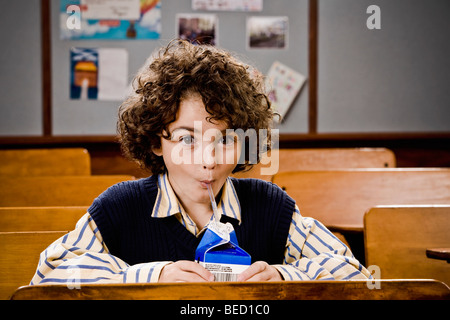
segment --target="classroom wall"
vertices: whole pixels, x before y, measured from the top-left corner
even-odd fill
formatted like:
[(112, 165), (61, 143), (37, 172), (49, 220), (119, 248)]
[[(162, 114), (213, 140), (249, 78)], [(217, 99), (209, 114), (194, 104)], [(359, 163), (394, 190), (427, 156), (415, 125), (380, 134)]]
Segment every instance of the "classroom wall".
[(0, 136), (28, 135), (33, 136), (42, 134), (42, 95), (41, 74), (40, 11), (40, 1), (19, 0), (13, 1), (2, 0), (0, 14), (0, 39), (1, 43), (0, 58), (0, 78), (1, 82), (0, 91)]
[[(318, 0), (318, 133), (450, 132), (450, 96), (447, 88), (450, 81), (449, 12), (450, 2), (446, 0)], [(0, 13), (0, 39), (3, 45), (0, 57), (1, 68), (0, 105), (2, 112), (0, 119), (0, 136), (42, 136), (42, 108), (40, 14), (40, 1), (36, 0), (3, 1)], [(117, 109), (121, 101), (78, 101), (69, 99), (69, 51), (71, 47), (124, 47), (129, 55), (129, 80), (155, 48), (166, 43), (175, 36), (175, 13), (191, 13), (191, 1), (162, 0), (162, 32), (160, 40), (98, 41), (68, 41), (59, 39), (59, 0), (51, 0), (52, 108), (52, 128), (54, 136), (93, 135), (114, 135)], [(235, 12), (215, 12), (219, 17), (219, 45), (236, 52), (266, 73), (274, 60), (279, 60), (308, 77), (308, 0), (291, 0), (272, 1), (264, 0), (264, 12), (253, 13)], [(285, 15), (289, 17), (289, 41), (287, 50), (264, 50), (250, 51), (245, 49), (245, 18), (250, 15)], [(308, 81), (280, 127), (280, 133), (308, 133)], [(367, 7), (376, 3), (381, 9), (381, 30), (370, 30), (366, 27)]]
[[(375, 0), (320, 0), (319, 4), (318, 85), (318, 132), (440, 132), (450, 130), (450, 94), (448, 89), (450, 85), (450, 2), (446, 0)], [(365, 24), (370, 15), (365, 12), (371, 4), (379, 5), (381, 13), (381, 29), (369, 30)]]

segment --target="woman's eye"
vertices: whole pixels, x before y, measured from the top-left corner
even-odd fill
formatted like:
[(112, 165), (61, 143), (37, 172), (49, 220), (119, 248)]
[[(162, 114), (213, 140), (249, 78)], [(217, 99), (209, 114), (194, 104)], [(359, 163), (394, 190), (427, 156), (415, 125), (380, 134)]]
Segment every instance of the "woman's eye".
[(179, 138), (179, 142), (184, 143), (182, 144), (190, 146), (193, 145), (195, 143), (195, 139), (194, 137), (190, 135), (185, 135), (187, 136), (183, 136)]
[(235, 136), (231, 135), (226, 135), (222, 137), (220, 141), (223, 145), (233, 145), (235, 142), (236, 141)]

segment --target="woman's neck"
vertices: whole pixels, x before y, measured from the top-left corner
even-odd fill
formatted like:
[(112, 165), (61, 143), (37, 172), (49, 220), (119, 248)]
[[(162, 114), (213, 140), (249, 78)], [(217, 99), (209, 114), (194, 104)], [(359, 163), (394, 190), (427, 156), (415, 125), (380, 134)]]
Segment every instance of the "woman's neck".
[(180, 200), (181, 204), (189, 216), (195, 223), (200, 230), (206, 226), (210, 220), (213, 213), (210, 203), (186, 203)]

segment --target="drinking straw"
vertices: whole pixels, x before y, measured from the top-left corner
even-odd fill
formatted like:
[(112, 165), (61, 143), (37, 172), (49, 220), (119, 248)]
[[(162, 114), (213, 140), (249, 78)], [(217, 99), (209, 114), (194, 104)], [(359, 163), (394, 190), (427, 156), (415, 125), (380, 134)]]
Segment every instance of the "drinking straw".
[(212, 188), (210, 183), (208, 183), (207, 186), (211, 203), (214, 215), (215, 221), (218, 222), (220, 221), (220, 217), (218, 212), (216, 203)]

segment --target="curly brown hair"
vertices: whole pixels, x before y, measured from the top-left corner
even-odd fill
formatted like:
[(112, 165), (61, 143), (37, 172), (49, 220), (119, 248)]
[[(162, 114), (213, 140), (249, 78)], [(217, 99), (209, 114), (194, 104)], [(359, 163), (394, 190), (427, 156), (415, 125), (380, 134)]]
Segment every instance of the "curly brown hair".
[[(211, 116), (208, 121), (218, 120), (225, 121), (230, 129), (253, 129), (259, 135), (259, 129), (267, 129), (267, 141), (270, 142), (270, 129), (273, 117), (273, 112), (268, 99), (264, 91), (264, 83), (263, 76), (256, 70), (242, 62), (230, 53), (210, 45), (195, 45), (183, 40), (173, 40), (165, 47), (156, 52), (145, 66), (139, 71), (134, 80), (134, 86), (135, 92), (124, 101), (120, 107), (117, 128), (122, 149), (124, 153), (130, 160), (138, 162), (142, 167), (149, 170), (154, 174), (162, 173), (166, 170), (163, 158), (154, 154), (151, 148), (160, 148), (162, 137), (167, 139), (168, 125), (175, 121), (181, 100), (190, 93), (197, 93), (201, 96), (206, 110)], [(233, 172), (243, 171), (251, 168), (255, 163), (249, 160), (249, 152), (244, 150), (245, 160), (237, 165)]]

